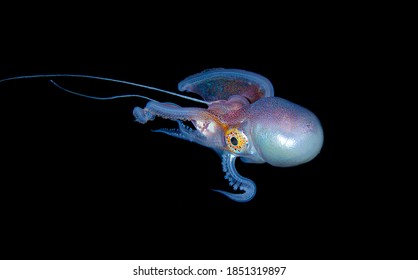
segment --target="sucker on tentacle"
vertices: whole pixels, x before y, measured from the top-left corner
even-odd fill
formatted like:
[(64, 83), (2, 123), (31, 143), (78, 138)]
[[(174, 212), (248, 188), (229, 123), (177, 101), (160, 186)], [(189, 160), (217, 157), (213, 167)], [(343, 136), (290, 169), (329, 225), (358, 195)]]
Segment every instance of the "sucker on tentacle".
[(224, 178), (229, 181), (229, 185), (233, 187), (233, 190), (241, 190), (245, 193), (232, 193), (220, 190), (214, 189), (214, 191), (221, 193), (231, 199), (238, 202), (247, 202), (251, 200), (255, 196), (256, 190), (255, 183), (251, 180), (240, 175), (235, 168), (235, 164), (236, 156), (225, 151), (222, 155), (222, 163), (223, 171), (226, 173)]
[(190, 142), (194, 142), (200, 144), (205, 140), (205, 137), (202, 135), (196, 130), (192, 128), (185, 125), (182, 121), (178, 120), (175, 122), (177, 122), (179, 127), (177, 129), (175, 128), (164, 128), (153, 130), (152, 131), (154, 132), (161, 133), (178, 138), (185, 140), (189, 140)]

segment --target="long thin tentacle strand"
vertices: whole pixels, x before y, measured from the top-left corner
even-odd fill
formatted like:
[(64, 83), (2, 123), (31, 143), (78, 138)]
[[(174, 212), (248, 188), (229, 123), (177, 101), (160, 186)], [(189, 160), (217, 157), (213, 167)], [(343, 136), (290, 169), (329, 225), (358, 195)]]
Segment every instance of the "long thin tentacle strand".
[[(147, 89), (161, 92), (182, 98), (201, 103), (208, 105), (210, 104), (209, 102), (191, 97), (179, 94), (174, 92), (168, 91), (154, 87), (126, 81), (108, 78), (95, 76), (74, 74), (45, 74), (41, 75), (35, 75), (19, 76), (15, 77), (7, 78), (0, 80), (0, 83), (8, 81), (23, 79), (42, 78), (51, 78), (68, 77), (83, 78), (99, 80), (107, 81), (124, 84)], [(143, 98), (145, 96), (137, 95), (123, 95), (105, 98), (95, 97), (82, 94), (71, 91), (60, 86), (55, 82), (51, 80), (52, 83), (59, 88), (71, 93), (81, 96), (96, 99), (102, 100), (118, 98), (131, 97), (136, 97)]]

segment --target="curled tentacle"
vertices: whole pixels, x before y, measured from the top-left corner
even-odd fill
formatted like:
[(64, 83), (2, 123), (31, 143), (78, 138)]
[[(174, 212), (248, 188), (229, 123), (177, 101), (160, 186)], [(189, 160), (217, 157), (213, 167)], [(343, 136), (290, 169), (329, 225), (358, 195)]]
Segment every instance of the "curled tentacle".
[(220, 190), (213, 190), (223, 194), (234, 201), (241, 202), (247, 202), (251, 200), (254, 196), (256, 192), (256, 188), (255, 183), (251, 180), (240, 175), (235, 168), (235, 164), (236, 156), (230, 153), (226, 152), (222, 154), (222, 162), (223, 170), (226, 174), (225, 175), (225, 179), (229, 180), (229, 185), (233, 187), (234, 190), (240, 190), (245, 192), (243, 193), (232, 193)]
[(135, 107), (133, 111), (133, 114), (138, 122), (144, 124), (149, 120), (153, 120), (156, 116), (172, 120), (191, 120), (206, 110), (199, 108), (183, 108), (175, 103), (167, 102), (163, 103), (156, 101), (150, 101), (146, 104), (145, 108)]
[(147, 111), (144, 109), (139, 107), (135, 107), (133, 111), (133, 114), (135, 118), (135, 122), (136, 121), (142, 124), (145, 124), (146, 122), (151, 120), (151, 121), (155, 119), (155, 114), (150, 113), (152, 112)]
[[(158, 109), (163, 108), (164, 108), (165, 111), (169, 111), (176, 108), (182, 108), (178, 105), (173, 103), (166, 102), (168, 103), (161, 103), (157, 101), (151, 101), (149, 102), (148, 102), (145, 108), (135, 107), (133, 111), (133, 114), (137, 122), (144, 124), (148, 121), (153, 121), (158, 114), (159, 116)], [(163, 117), (166, 115), (162, 115)]]

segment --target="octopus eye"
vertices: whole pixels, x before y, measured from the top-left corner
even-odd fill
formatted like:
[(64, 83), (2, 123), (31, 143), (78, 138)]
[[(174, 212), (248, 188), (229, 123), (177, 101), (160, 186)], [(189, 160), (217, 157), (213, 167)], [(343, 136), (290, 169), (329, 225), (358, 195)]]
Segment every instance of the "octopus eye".
[(238, 143), (239, 143), (237, 138), (235, 137), (231, 137), (230, 140), (231, 144), (234, 146), (238, 145)]
[(236, 128), (232, 128), (227, 130), (225, 135), (226, 143), (228, 150), (234, 153), (241, 153), (245, 151), (248, 145), (248, 140), (245, 134), (241, 131)]

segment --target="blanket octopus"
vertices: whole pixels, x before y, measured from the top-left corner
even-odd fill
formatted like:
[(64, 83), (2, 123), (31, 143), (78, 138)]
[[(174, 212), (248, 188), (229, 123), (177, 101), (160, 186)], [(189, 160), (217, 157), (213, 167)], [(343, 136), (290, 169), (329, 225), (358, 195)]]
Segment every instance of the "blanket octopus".
[[(212, 149), (221, 157), (223, 171), (233, 191), (214, 190), (237, 202), (248, 202), (254, 198), (256, 191), (256, 186), (253, 181), (240, 175), (235, 167), (235, 162), (238, 157), (245, 163), (267, 163), (276, 167), (289, 167), (299, 165), (307, 162), (318, 156), (323, 144), (323, 131), (319, 120), (314, 113), (301, 106), (279, 97), (274, 96), (274, 91), (271, 82), (263, 76), (246, 70), (234, 69), (214, 68), (189, 76), (178, 84), (179, 91), (184, 91), (198, 94), (202, 99), (195, 98), (144, 85), (118, 80), (101, 77), (71, 74), (60, 74), (21, 76), (4, 79), (0, 82), (24, 78), (52, 77), (71, 77), (90, 78), (121, 83), (159, 91), (206, 104), (207, 108), (193, 107), (182, 107), (174, 103), (163, 103), (150, 98), (139, 95), (127, 95), (108, 97), (94, 97), (68, 90), (51, 80), (56, 86), (68, 92), (90, 98), (99, 99), (110, 99), (135, 96), (150, 100), (144, 108), (134, 107), (133, 114), (136, 121), (142, 124), (160, 117), (178, 122), (178, 129), (159, 129), (155, 131), (199, 144)], [(186, 125), (185, 121), (192, 123), (193, 128)]]

